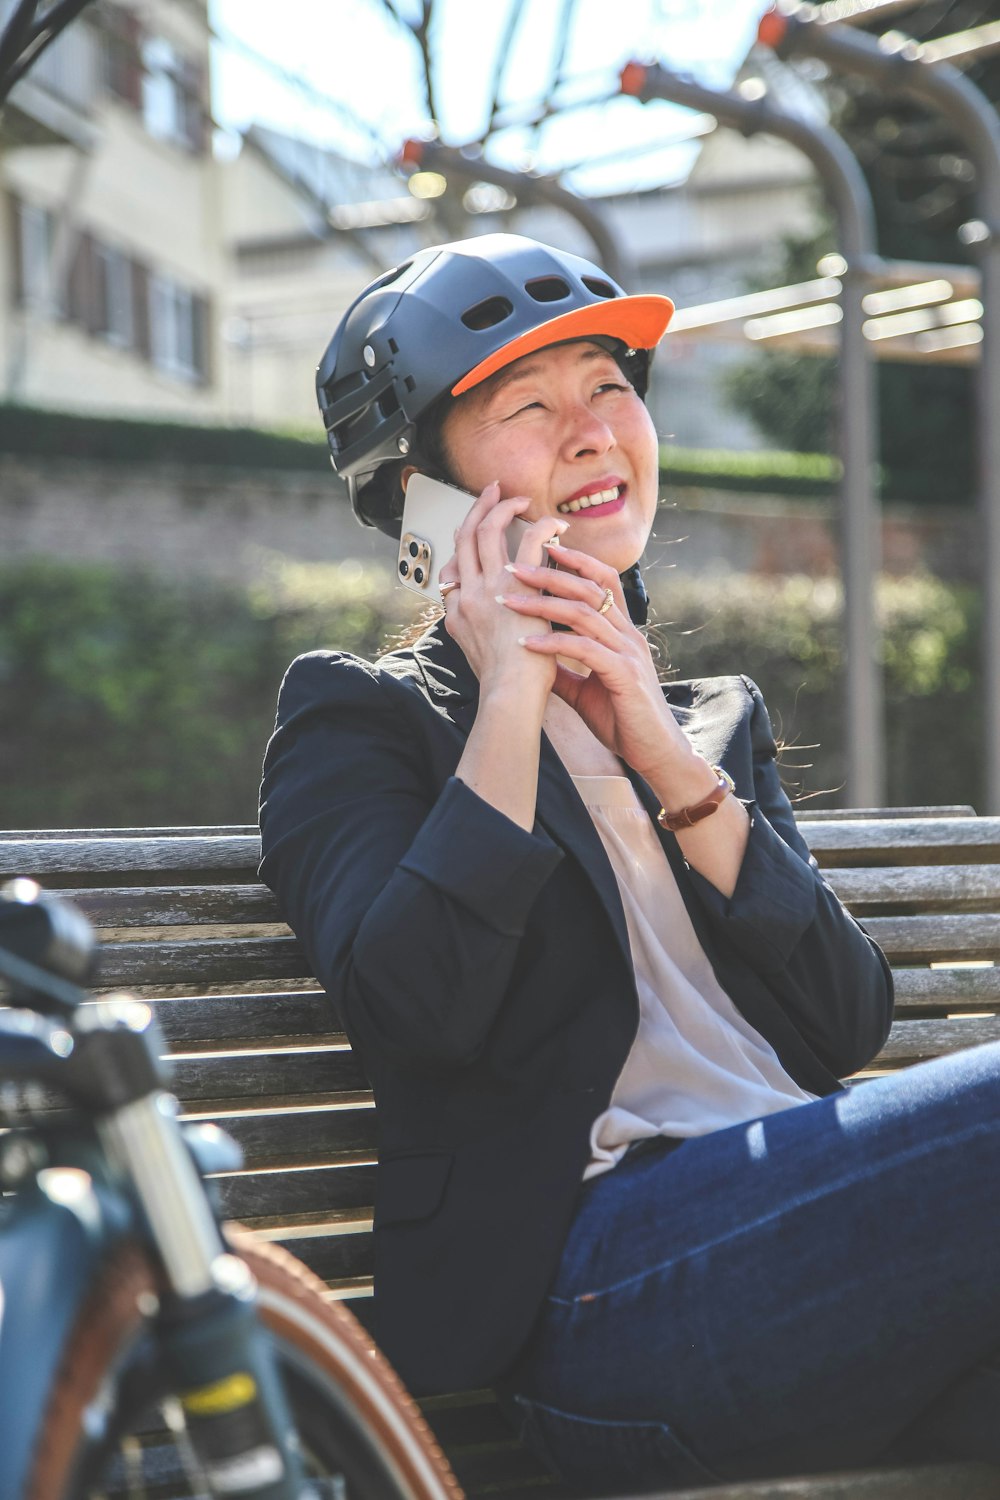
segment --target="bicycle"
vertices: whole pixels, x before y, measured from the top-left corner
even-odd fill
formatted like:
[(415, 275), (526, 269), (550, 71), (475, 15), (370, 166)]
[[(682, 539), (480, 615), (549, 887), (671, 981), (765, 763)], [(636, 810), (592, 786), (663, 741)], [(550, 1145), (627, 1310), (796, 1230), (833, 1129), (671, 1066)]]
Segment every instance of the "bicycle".
[(208, 1497), (225, 1500), (460, 1500), (463, 1494), (415, 1403), (350, 1312), (324, 1298), (323, 1282), (288, 1253), (219, 1222), (207, 1177), (240, 1166), (240, 1149), (216, 1126), (179, 1121), (151, 1008), (125, 994), (94, 1000), (87, 989), (96, 945), (90, 923), (71, 905), (22, 878), (0, 888), (0, 1077), (0, 1256), (0, 1500), (94, 1500), (98, 1497)]

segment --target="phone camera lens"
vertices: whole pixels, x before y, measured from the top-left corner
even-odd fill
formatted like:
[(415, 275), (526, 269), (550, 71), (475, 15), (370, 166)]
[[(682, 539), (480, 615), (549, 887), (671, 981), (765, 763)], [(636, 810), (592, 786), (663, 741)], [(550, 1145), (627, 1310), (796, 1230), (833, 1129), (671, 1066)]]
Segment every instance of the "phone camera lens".
[(414, 541), (410, 541), (408, 549), (411, 557), (417, 557), (419, 550), (418, 544)]
[(422, 585), (425, 577), (423, 569), (420, 567), (414, 568), (413, 577), (414, 581), (419, 585)]
[(398, 566), (398, 570), (401, 577), (407, 577), (409, 573), (409, 564), (405, 559), (401, 559)]

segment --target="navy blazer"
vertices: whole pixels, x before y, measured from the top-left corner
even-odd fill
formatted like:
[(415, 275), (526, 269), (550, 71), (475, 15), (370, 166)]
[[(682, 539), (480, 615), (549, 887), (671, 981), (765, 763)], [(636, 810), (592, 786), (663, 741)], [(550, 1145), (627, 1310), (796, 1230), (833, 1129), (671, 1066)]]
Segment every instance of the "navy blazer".
[[(370, 664), (348, 654), (315, 652), (294, 661), (282, 686), (261, 789), (262, 873), (340, 1014), (376, 1091), (379, 1150), (375, 1235), (376, 1336), (408, 1385), (421, 1392), (480, 1385), (496, 1379), (522, 1349), (558, 1262), (589, 1153), (589, 1129), (607, 1105), (638, 1028), (638, 1003), (625, 919), (614, 875), (595, 827), (553, 746), (543, 735), (535, 827), (528, 833), (454, 777), (477, 707), (478, 684), (462, 652), (439, 623), (414, 645)], [(752, 816), (749, 841), (735, 892), (728, 900), (686, 863), (673, 834), (659, 834), (700, 941), (725, 990), (803, 1088), (824, 1095), (879, 1051), (889, 1028), (892, 979), (882, 954), (844, 909), (811, 860), (777, 776), (774, 739), (761, 694), (750, 680), (736, 676), (667, 684), (663, 691), (698, 751), (730, 772)], [(642, 778), (624, 767), (652, 818), (659, 804)]]

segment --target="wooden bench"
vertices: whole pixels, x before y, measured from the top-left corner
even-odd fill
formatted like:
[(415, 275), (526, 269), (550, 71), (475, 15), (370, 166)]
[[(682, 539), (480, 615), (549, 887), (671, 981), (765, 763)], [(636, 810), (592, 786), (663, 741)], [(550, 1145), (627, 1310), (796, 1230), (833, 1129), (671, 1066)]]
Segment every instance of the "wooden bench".
[[(279, 921), (272, 896), (257, 880), (258, 834), (248, 827), (23, 832), (0, 834), (0, 879), (25, 874), (74, 898), (102, 933), (101, 989), (131, 989), (154, 1004), (175, 1062), (175, 1087), (187, 1117), (217, 1120), (243, 1147), (246, 1167), (218, 1183), (226, 1213), (299, 1255), (364, 1322), (371, 1298), (371, 1212), (376, 1167), (373, 1101), (331, 1005), (312, 979), (299, 944)], [(898, 1016), (887, 1045), (868, 1073), (881, 1072), (1000, 1037), (1000, 852), (1000, 818), (978, 818), (967, 807), (800, 816), (804, 834), (835, 888), (883, 946), (897, 974)], [(511, 1497), (535, 1491), (551, 1500), (565, 1494), (513, 1440), (489, 1392), (437, 1397), (423, 1403), (469, 1496)], [(716, 1500), (893, 1500), (901, 1496), (943, 1500), (985, 1500), (1000, 1495), (1000, 1471), (977, 1464), (863, 1472), (721, 1487), (707, 1492)]]

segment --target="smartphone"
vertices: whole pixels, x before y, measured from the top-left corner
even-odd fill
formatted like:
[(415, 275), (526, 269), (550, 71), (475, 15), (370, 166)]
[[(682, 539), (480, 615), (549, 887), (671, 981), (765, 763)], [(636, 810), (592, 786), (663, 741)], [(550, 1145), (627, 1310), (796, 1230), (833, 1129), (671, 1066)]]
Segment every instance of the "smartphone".
[[(406, 488), (397, 569), (397, 581), (430, 602), (442, 603), (438, 581), (439, 570), (455, 552), (454, 534), (478, 497), (416, 471), (410, 477)], [(506, 528), (510, 554), (512, 560), (528, 525), (516, 517)]]

